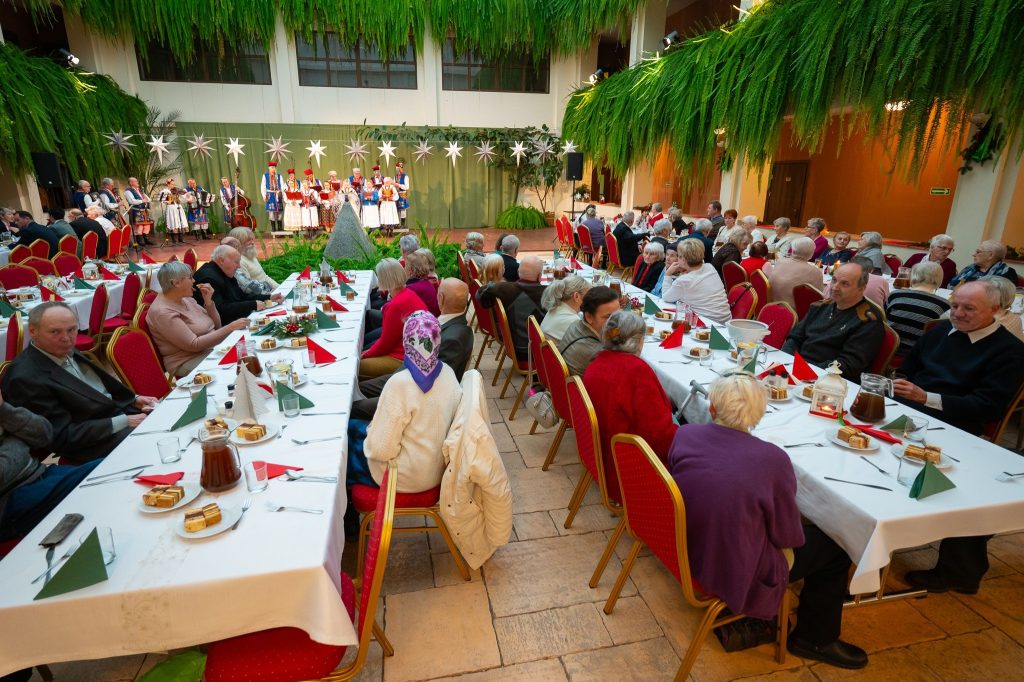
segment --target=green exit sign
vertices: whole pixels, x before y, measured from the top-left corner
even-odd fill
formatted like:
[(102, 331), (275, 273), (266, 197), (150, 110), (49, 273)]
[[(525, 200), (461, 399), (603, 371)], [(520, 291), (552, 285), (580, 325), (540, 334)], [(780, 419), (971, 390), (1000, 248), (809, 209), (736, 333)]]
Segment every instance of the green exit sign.
[(948, 195), (952, 192), (949, 187), (930, 187), (930, 194), (934, 196), (943, 196)]

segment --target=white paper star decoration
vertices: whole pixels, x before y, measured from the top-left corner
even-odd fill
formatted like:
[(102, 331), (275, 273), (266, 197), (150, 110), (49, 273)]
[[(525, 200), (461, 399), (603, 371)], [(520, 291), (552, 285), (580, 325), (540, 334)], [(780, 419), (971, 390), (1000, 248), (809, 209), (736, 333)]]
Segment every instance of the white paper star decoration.
[(188, 140), (189, 144), (188, 150), (192, 152), (195, 159), (205, 155), (207, 158), (211, 158), (211, 141), (206, 139), (202, 133), (194, 136)]
[(306, 148), (310, 157), (315, 157), (316, 163), (319, 169), (321, 162), (321, 157), (326, 155), (325, 146), (321, 144), (320, 140), (315, 141), (310, 140), (310, 146)]
[(561, 155), (564, 156), (568, 154), (576, 151), (576, 145), (570, 140), (566, 140), (563, 144), (562, 152)]
[(382, 146), (378, 147), (380, 151), (380, 155), (385, 159), (385, 167), (390, 166), (390, 158), (396, 156), (395, 149), (393, 141), (384, 141)]
[(549, 141), (543, 140), (539, 140), (534, 143), (534, 150), (538, 160), (543, 161), (555, 154), (555, 145)]
[(236, 166), (239, 162), (239, 155), (245, 155), (243, 149), (245, 145), (238, 142), (238, 138), (229, 138), (229, 143), (223, 146), (227, 147), (227, 154), (233, 156)]
[(269, 143), (265, 143), (267, 147), (266, 153), (271, 154), (271, 160), (278, 161), (282, 158), (290, 153), (288, 146), (289, 143), (282, 143), (282, 137), (272, 137), (272, 141)]
[(490, 141), (485, 141), (476, 147), (474, 154), (478, 157), (478, 161), (491, 162), (496, 153)]
[(360, 161), (364, 161), (367, 154), (366, 145), (357, 140), (352, 140), (350, 144), (346, 146), (346, 152), (351, 160), (359, 159)]
[(517, 167), (520, 165), (522, 160), (528, 153), (525, 143), (516, 141), (511, 149), (512, 156), (516, 158)]
[(460, 147), (456, 141), (451, 141), (446, 147), (446, 157), (450, 158), (454, 167), (457, 158), (461, 157), (462, 147)]
[(432, 153), (432, 148), (426, 140), (420, 140), (416, 146), (413, 154), (417, 162), (421, 162)]
[(159, 163), (163, 164), (163, 155), (169, 153), (168, 146), (169, 143), (164, 141), (164, 136), (151, 136), (151, 140), (147, 144), (151, 149), (151, 153), (157, 154)]
[(120, 151), (123, 155), (128, 153), (129, 148), (134, 146), (132, 143), (128, 142), (134, 135), (126, 135), (120, 130), (116, 132), (111, 132), (108, 134), (104, 135), (108, 140), (111, 147), (116, 150)]

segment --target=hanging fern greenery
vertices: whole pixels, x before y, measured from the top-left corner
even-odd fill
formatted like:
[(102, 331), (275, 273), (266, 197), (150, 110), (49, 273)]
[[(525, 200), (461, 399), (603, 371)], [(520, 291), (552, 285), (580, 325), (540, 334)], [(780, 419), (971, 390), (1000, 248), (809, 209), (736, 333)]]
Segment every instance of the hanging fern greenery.
[(135, 145), (132, 154), (124, 157), (109, 146), (102, 133), (120, 130), (130, 133), (146, 129), (147, 108), (142, 101), (125, 93), (107, 76), (84, 73), (63, 68), (51, 59), (30, 56), (12, 44), (0, 44), (0, 73), (5, 73), (5, 86), (0, 89), (0, 153), (11, 170), (18, 173), (32, 172), (31, 151), (57, 151), (73, 178), (98, 178), (116, 171), (126, 172), (139, 155), (146, 155), (140, 137), (129, 141)]
[[(646, 60), (592, 87), (583, 87), (570, 96), (561, 133), (595, 159), (607, 155), (607, 165), (620, 171), (642, 161), (653, 162), (667, 143), (681, 168), (693, 165), (707, 173), (716, 163), (716, 129), (724, 129), (730, 155), (760, 165), (770, 159), (778, 146), (784, 119), (790, 115), (795, 144), (818, 152), (834, 115), (841, 115), (841, 140), (858, 131), (886, 138), (905, 178), (916, 178), (934, 144), (949, 130), (964, 125), (972, 112), (985, 111), (1005, 121), (1010, 139), (1024, 129), (1024, 0), (766, 0), (741, 21), (690, 39), (657, 58)], [(959, 141), (948, 135), (949, 145)]]
[(351, 47), (359, 40), (377, 49), (386, 60), (405, 51), (410, 33), (418, 51), (422, 50), (426, 26), (441, 44), (450, 31), (455, 33), (458, 52), (472, 50), (485, 59), (497, 59), (512, 54), (528, 53), (539, 60), (548, 54), (565, 55), (589, 48), (592, 39), (604, 29), (616, 27), (623, 33), (641, 0), (486, 0), (404, 0), (400, 2), (359, 3), (336, 0), (248, 0), (239, 3), (228, 0), (176, 0), (172, 2), (143, 2), (139, 0), (15, 0), (26, 7), (37, 20), (52, 18), (52, 4), (60, 5), (65, 15), (79, 17), (90, 30), (117, 40), (131, 35), (141, 51), (154, 42), (170, 47), (184, 65), (194, 60), (196, 40), (218, 49), (255, 43), (269, 49), (273, 42), (276, 20), (279, 13), (287, 31), (298, 32), (309, 40), (315, 31), (336, 31), (342, 44)]

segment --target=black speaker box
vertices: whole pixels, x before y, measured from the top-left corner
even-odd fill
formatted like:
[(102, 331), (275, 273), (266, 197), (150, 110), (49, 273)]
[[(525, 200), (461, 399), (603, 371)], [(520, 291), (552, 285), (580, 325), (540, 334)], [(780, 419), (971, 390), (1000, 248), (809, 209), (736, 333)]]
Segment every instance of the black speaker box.
[(580, 152), (571, 152), (566, 154), (566, 180), (573, 181), (578, 181), (583, 179), (583, 154)]
[(45, 188), (55, 188), (62, 186), (60, 167), (56, 153), (42, 152), (32, 152), (31, 156), (37, 182), (41, 186)]

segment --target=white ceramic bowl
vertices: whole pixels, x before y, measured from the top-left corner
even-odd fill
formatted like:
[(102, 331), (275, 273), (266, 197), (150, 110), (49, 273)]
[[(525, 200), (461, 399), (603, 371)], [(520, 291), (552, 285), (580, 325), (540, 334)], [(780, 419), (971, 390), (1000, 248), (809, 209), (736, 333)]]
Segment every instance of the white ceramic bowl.
[(732, 320), (726, 324), (730, 339), (735, 344), (746, 342), (759, 343), (770, 333), (768, 325), (762, 322), (751, 320)]

